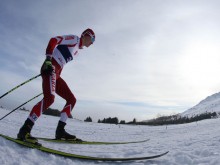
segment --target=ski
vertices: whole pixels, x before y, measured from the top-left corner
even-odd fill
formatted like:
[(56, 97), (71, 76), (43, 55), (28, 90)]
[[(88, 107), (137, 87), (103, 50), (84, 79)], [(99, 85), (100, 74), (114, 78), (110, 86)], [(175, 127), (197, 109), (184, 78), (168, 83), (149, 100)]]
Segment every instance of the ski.
[(51, 142), (64, 143), (79, 144), (94, 145), (111, 145), (124, 144), (137, 143), (141, 143), (149, 141), (150, 139), (143, 140), (139, 141), (121, 142), (106, 142), (90, 141), (85, 141), (69, 140), (61, 140), (49, 138), (37, 137), (36, 137), (37, 139)]
[(44, 152), (51, 154), (57, 155), (68, 158), (79, 159), (94, 161), (128, 161), (145, 160), (158, 158), (167, 154), (170, 151), (165, 152), (161, 154), (150, 156), (137, 157), (121, 158), (115, 158), (99, 157), (95, 157), (83, 155), (74, 154), (52, 149), (50, 148), (45, 147), (42, 145), (37, 145), (29, 143), (13, 138), (12, 137), (0, 134), (0, 136), (8, 140), (16, 143), (23, 146), (30, 148), (36, 149), (41, 151)]

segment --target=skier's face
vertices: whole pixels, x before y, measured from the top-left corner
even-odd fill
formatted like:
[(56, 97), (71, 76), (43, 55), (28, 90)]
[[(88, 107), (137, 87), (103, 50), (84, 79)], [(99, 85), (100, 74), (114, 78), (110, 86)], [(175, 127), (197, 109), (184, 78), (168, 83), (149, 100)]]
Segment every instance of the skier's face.
[(84, 46), (89, 47), (92, 43), (93, 45), (93, 41), (92, 37), (88, 36), (90, 35), (85, 35), (84, 38)]

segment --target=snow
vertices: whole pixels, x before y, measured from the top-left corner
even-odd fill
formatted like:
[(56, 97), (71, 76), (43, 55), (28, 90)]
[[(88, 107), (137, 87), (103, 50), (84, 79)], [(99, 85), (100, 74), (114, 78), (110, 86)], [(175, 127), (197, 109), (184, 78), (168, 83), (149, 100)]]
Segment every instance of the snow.
[(190, 117), (204, 113), (209, 112), (214, 112), (219, 113), (220, 111), (220, 92), (207, 97), (207, 98), (201, 101), (200, 103), (193, 107), (189, 109), (182, 113), (181, 112), (181, 116), (186, 116)]
[[(165, 156), (155, 159), (143, 161), (127, 162), (100, 162), (71, 159), (49, 154), (33, 149), (22, 147), (1, 137), (0, 138), (0, 164), (3, 165), (60, 165), (81, 165), (86, 164), (93, 165), (98, 164), (111, 165), (116, 164), (147, 165), (149, 164), (158, 165), (215, 165), (220, 164), (220, 126), (220, 118), (215, 119), (205, 120), (199, 122), (179, 125), (157, 126), (143, 126), (121, 125), (116, 125), (92, 123), (87, 123), (73, 119), (69, 119), (66, 128), (67, 131), (72, 133), (85, 140), (94, 141), (131, 141), (142, 140), (150, 138), (150, 141), (142, 143), (138, 143), (118, 145), (90, 145), (68, 144), (63, 144), (40, 141), (42, 143), (46, 146), (68, 152), (92, 156), (113, 157), (135, 157), (158, 154), (169, 150), (170, 152)], [(1, 133), (15, 137), (19, 129), (28, 115), (28, 112), (20, 111), (16, 111), (4, 119), (0, 121), (1, 127)], [(35, 125), (32, 131), (32, 135), (35, 136), (49, 137), (53, 138), (56, 126), (59, 118), (50, 116), (42, 115)], [(4, 109), (0, 109), (0, 115), (1, 117), (10, 111)]]

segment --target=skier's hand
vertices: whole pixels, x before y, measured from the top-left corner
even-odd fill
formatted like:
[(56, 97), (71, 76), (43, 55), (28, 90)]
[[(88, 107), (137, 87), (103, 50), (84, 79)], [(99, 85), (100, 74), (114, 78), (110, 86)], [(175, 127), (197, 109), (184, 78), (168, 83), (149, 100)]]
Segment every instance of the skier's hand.
[(53, 67), (52, 64), (51, 59), (47, 58), (44, 62), (42, 68), (42, 73), (47, 75), (51, 75), (53, 71)]

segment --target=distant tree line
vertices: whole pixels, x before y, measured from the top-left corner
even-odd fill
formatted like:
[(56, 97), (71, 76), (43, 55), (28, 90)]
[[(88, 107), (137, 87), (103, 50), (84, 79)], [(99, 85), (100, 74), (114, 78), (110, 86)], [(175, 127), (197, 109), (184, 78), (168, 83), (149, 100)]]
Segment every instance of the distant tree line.
[(143, 125), (162, 125), (177, 124), (181, 124), (195, 122), (206, 119), (209, 119), (217, 117), (218, 114), (216, 112), (210, 113), (207, 112), (199, 115), (196, 115), (192, 117), (181, 117), (180, 115), (176, 115), (166, 116), (158, 117), (158, 118), (143, 122), (138, 122), (138, 124)]
[[(161, 125), (180, 124), (195, 122), (206, 119), (217, 118), (220, 113), (218, 114), (215, 112), (207, 112), (197, 115), (195, 115), (191, 117), (182, 117), (179, 115), (161, 116), (157, 117), (157, 118), (146, 121), (141, 122), (137, 122), (137, 121), (134, 117), (133, 121), (127, 122), (124, 121), (126, 120), (121, 120), (119, 123), (119, 119), (116, 117), (111, 117), (105, 118), (101, 120), (100, 118), (98, 121), (98, 123), (102, 123), (117, 124), (126, 124), (145, 125), (150, 125), (154, 126)], [(59, 117), (61, 112), (57, 109), (48, 108), (48, 109), (43, 112), (43, 114), (48, 115), (54, 116), (58, 116)], [(93, 121), (91, 117), (89, 116), (83, 121), (87, 122), (91, 122)], [(30, 111), (23, 107), (19, 109), (21, 110), (24, 111)], [(72, 115), (68, 118), (73, 118)], [(1, 107), (2, 109), (2, 106)]]
[(125, 124), (138, 124), (137, 120), (136, 119), (135, 117), (133, 120), (134, 121), (131, 121)]
[(114, 124), (118, 124), (119, 122), (118, 118), (116, 117), (113, 118), (109, 117), (110, 118), (105, 118), (102, 120), (100, 120), (99, 118), (98, 123), (107, 123)]
[[(199, 115), (195, 115), (191, 117), (181, 117), (181, 116), (177, 114), (178, 115), (163, 116), (157, 117), (157, 118), (142, 122), (138, 122), (134, 117), (133, 121), (127, 122), (124, 121), (126, 120), (121, 120), (119, 123), (119, 119), (116, 117), (110, 118), (112, 117), (102, 119), (101, 121), (99, 118), (98, 123), (102, 123), (119, 124), (127, 124), (144, 125), (150, 125), (154, 126), (161, 125), (180, 124), (195, 122), (206, 119), (217, 118), (218, 116), (219, 115), (215, 112), (207, 112)], [(84, 121), (88, 122), (92, 122), (92, 118), (91, 117), (87, 117)]]
[[(101, 120), (100, 118), (98, 121), (98, 123), (102, 123), (117, 124), (136, 124), (136, 120), (134, 117), (134, 120), (126, 123), (126, 121), (125, 120), (121, 120), (119, 123), (119, 119), (116, 117), (111, 118), (113, 117), (111, 117), (107, 117), (109, 118), (105, 118)], [(90, 116), (88, 117), (83, 121), (88, 122), (92, 122), (93, 121), (91, 117)]]

